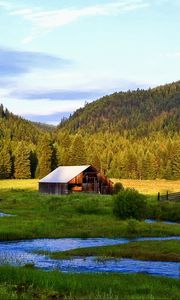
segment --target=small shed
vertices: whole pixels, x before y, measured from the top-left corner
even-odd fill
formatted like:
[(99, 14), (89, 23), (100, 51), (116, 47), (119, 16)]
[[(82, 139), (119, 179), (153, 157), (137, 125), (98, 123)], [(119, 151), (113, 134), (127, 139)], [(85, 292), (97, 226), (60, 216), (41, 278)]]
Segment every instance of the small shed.
[(88, 192), (106, 194), (112, 194), (112, 185), (113, 185), (112, 181), (102, 174), (97, 171), (93, 166), (89, 165), (84, 165), (82, 166), (61, 166), (57, 168), (45, 177), (39, 180), (39, 190), (41, 193), (52, 194), (67, 194), (73, 192)]

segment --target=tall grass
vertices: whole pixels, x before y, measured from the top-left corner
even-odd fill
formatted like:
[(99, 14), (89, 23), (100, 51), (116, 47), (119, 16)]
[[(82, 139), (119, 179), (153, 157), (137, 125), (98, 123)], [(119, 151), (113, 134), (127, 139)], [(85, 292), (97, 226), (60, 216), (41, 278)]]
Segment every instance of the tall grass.
[(46, 272), (38, 270), (33, 270), (26, 268), (17, 268), (6, 266), (0, 267), (0, 296), (2, 300), (1, 293), (9, 297), (3, 299), (84, 299), (90, 299), (88, 300), (97, 299), (101, 300), (128, 299), (170, 299), (179, 300), (180, 289), (179, 280), (167, 278), (155, 277), (139, 274), (128, 275), (124, 274), (64, 274), (57, 271), (50, 272)]

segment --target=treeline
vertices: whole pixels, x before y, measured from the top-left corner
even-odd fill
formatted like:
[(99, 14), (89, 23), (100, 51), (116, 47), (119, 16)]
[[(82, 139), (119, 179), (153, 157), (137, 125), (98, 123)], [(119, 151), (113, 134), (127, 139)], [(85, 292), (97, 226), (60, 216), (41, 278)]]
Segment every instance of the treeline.
[(86, 164), (88, 159), (86, 153), (84, 142), (81, 136), (77, 135), (73, 137), (63, 133), (63, 140), (55, 140), (55, 136), (49, 133), (45, 133), (40, 135), (36, 144), (30, 143), (26, 141), (14, 141), (6, 138), (0, 140), (0, 179), (6, 179), (13, 178), (20, 179), (37, 178), (41, 178), (45, 176), (53, 170), (59, 165), (77, 165)]
[(180, 120), (180, 115), (179, 111), (180, 103), (180, 82), (150, 90), (113, 94), (91, 104), (87, 104), (84, 109), (79, 110), (68, 120), (63, 122), (59, 127), (54, 129), (43, 124), (36, 124), (13, 115), (0, 105), (0, 178), (41, 178), (43, 177), (60, 165), (72, 165), (91, 164), (99, 170), (112, 178), (153, 179), (157, 178), (174, 179), (180, 179), (180, 136), (179, 132)]
[(110, 177), (117, 178), (144, 179), (154, 179), (158, 178), (173, 179), (180, 179), (180, 138), (177, 134), (172, 138), (158, 135), (138, 140), (130, 140), (118, 135), (114, 135), (98, 133), (98, 134), (82, 136), (81, 134), (72, 135), (65, 131), (60, 131), (55, 136), (48, 134), (43, 134), (39, 139), (37, 144), (28, 143), (24, 141), (20, 142), (1, 140), (0, 145), (0, 178), (41, 178), (43, 177), (60, 165), (74, 165), (91, 164), (99, 170)]

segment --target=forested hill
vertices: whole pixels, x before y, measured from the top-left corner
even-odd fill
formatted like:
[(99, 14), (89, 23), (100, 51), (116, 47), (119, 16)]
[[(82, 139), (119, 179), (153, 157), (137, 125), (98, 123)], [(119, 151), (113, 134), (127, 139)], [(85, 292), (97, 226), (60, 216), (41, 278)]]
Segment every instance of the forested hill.
[(0, 179), (9, 178), (42, 178), (60, 165), (76, 165), (91, 164), (99, 170), (112, 178), (151, 179), (159, 178), (172, 179), (180, 179), (180, 82), (175, 83), (153, 89), (145, 90), (130, 91), (126, 93), (122, 92), (107, 96), (90, 104), (88, 104), (83, 108), (78, 110), (67, 120), (61, 123), (56, 130), (43, 124), (34, 123), (14, 115), (0, 105)]
[(30, 142), (36, 144), (40, 135), (45, 132), (52, 130), (52, 127), (49, 125), (39, 123), (35, 123), (31, 122), (13, 114), (3, 107), (2, 103), (0, 106), (0, 139), (7, 139), (17, 141), (23, 141)]
[[(3, 107), (2, 103), (0, 106), (0, 179), (13, 178), (21, 179), (22, 178), (32, 178), (40, 176), (42, 177), (48, 173), (52, 170), (57, 166), (57, 161), (55, 151), (53, 135), (54, 130), (54, 126), (38, 123), (31, 122), (13, 114)], [(44, 164), (46, 169), (44, 170)]]
[(116, 133), (117, 132), (121, 134), (128, 131), (131, 135), (138, 136), (146, 136), (153, 132), (162, 131), (166, 133), (179, 131), (180, 127), (180, 81), (177, 82), (158, 87), (153, 89), (132, 91), (115, 93), (109, 96), (106, 96), (89, 104), (86, 104), (84, 108), (78, 109), (69, 119), (62, 122), (59, 126), (59, 128), (65, 128), (69, 130), (73, 133), (82, 128), (87, 133), (94, 133), (99, 131)]

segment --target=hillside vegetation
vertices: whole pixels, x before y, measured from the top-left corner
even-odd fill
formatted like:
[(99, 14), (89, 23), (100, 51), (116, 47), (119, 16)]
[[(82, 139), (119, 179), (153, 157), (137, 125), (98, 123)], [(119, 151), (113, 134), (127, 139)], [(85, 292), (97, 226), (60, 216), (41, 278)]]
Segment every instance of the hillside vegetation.
[(153, 179), (157, 178), (176, 179), (180, 179), (180, 82), (174, 83), (147, 90), (141, 90), (115, 93), (109, 96), (106, 96), (92, 103), (85, 105), (85, 107), (78, 110), (68, 119), (61, 122), (59, 126), (59, 135), (62, 130), (65, 130), (71, 134), (81, 134), (85, 143), (85, 147), (88, 159), (95, 166), (111, 177), (118, 178), (143, 179)]
[(117, 133), (124, 135), (128, 135), (130, 134), (137, 137), (148, 136), (154, 132), (160, 131), (164, 133), (169, 133), (173, 134), (180, 131), (180, 81), (167, 85), (158, 87), (154, 89), (123, 92), (115, 93), (109, 96), (106, 96), (85, 106), (85, 107), (78, 110), (67, 120), (62, 121), (58, 128), (68, 128), (71, 132), (75, 132), (79, 129), (83, 129), (87, 133), (95, 133), (98, 131)]
[(176, 82), (168, 85), (158, 87), (154, 89), (122, 92), (107, 96), (93, 102), (78, 110), (68, 119), (61, 122), (60, 125), (56, 128), (42, 124), (30, 122), (14, 115), (0, 105), (0, 178), (6, 179), (11, 178), (34, 178), (43, 177), (59, 165), (74, 165), (91, 164), (99, 170), (112, 178), (147, 179), (180, 179), (180, 82)]

